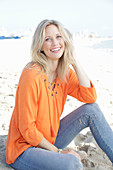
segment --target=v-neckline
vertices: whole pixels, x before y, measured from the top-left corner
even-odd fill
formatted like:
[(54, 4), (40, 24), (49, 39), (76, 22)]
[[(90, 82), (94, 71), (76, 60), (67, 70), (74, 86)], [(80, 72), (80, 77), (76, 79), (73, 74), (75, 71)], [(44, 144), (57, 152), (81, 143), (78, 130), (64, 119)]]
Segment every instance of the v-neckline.
[[(57, 88), (59, 85), (59, 78), (57, 77), (53, 83), (50, 83), (48, 80), (48, 78), (45, 74), (44, 79), (45, 84), (46, 82), (46, 86), (49, 91), (47, 92), (50, 92), (51, 96), (55, 95), (53, 94), (58, 94), (58, 89)], [(53, 88), (52, 89), (52, 87), (53, 87)]]

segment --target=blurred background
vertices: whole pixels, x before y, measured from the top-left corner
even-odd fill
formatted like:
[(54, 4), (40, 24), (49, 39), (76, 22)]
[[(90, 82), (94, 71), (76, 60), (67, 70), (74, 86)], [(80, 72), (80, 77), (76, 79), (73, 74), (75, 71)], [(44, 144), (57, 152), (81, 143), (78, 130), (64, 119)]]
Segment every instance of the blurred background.
[(66, 0), (68, 1), (62, 0), (55, 0), (57, 1), (49, 0), (17, 0), (0, 0), (0, 35), (6, 34), (4, 35), (11, 34), (22, 35), (29, 34), (33, 31), (41, 20), (46, 19), (55, 19), (61, 22), (67, 28), (72, 32), (78, 32), (82, 31), (94, 33), (99, 36), (112, 36), (113, 34), (113, 24), (112, 20), (113, 12), (113, 0)]

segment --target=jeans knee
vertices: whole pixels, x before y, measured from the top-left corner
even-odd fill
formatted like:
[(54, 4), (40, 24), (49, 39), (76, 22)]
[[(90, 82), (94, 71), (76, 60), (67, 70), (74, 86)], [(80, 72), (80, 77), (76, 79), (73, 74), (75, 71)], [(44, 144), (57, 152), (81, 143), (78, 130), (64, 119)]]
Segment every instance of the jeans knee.
[(99, 107), (97, 103), (91, 103), (89, 104), (85, 104), (87, 108), (88, 107), (91, 109), (98, 109)]
[(99, 107), (97, 103), (93, 103), (89, 104), (86, 104), (86, 110), (89, 112), (87, 112), (91, 118), (96, 118), (99, 119), (97, 118), (101, 119), (103, 116), (103, 114)]
[(79, 159), (75, 157), (75, 156), (70, 154), (70, 161), (69, 159), (67, 170), (75, 170), (75, 169), (79, 170), (83, 170), (83, 168), (82, 164), (79, 160)]
[(90, 112), (91, 113), (95, 113), (100, 112), (100, 109), (97, 103), (93, 103), (89, 104), (85, 104), (86, 106), (86, 110)]

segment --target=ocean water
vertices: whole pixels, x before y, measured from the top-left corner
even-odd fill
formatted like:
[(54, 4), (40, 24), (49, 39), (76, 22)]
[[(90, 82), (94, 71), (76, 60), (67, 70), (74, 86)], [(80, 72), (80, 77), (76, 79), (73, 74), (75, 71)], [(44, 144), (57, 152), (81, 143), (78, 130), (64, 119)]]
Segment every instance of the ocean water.
[(101, 48), (106, 49), (104, 48), (109, 49), (113, 49), (113, 39), (109, 40), (104, 40), (98, 43), (93, 45), (92, 48), (99, 49), (97, 48)]

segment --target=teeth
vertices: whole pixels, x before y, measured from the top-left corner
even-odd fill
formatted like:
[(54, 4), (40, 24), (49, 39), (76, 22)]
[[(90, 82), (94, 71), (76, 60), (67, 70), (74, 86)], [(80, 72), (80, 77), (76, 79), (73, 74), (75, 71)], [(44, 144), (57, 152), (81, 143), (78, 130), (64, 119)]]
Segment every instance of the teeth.
[(56, 48), (56, 49), (51, 50), (52, 52), (60, 50), (60, 48)]

